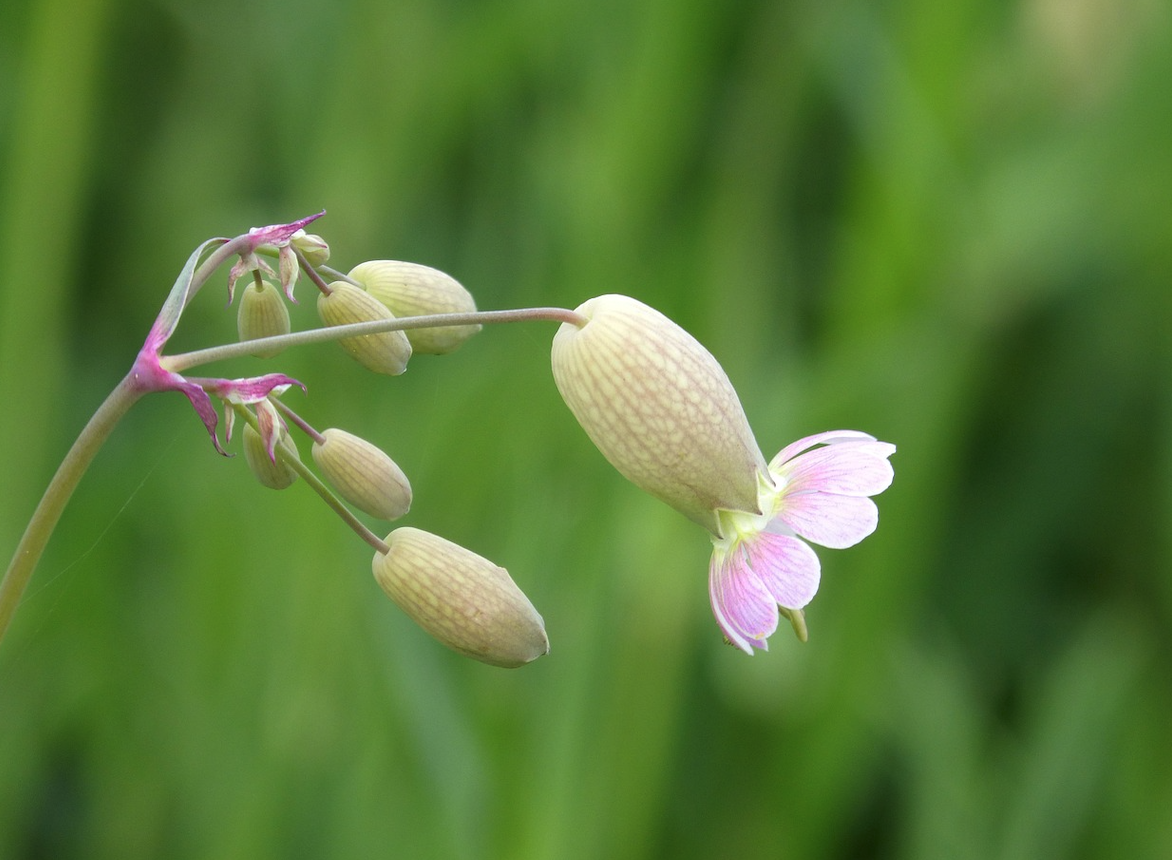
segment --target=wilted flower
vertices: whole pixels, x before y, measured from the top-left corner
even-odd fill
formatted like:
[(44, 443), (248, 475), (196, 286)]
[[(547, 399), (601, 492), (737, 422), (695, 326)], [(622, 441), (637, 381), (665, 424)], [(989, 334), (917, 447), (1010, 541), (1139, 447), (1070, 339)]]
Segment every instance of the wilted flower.
[(391, 599), (432, 636), (459, 653), (489, 664), (509, 668), (518, 667), (548, 653), (549, 646), (542, 618), (505, 569), (450, 541), (418, 529), (403, 526), (387, 535), (388, 553), (376, 552), (371, 566), (378, 582)]
[(871, 533), (877, 525), (877, 509), (869, 497), (885, 490), (894, 476), (888, 459), (896, 447), (854, 430), (813, 435), (787, 446), (766, 466), (733, 386), (716, 360), (697, 340), (659, 312), (627, 296), (607, 295), (585, 302), (576, 311), (588, 320), (583, 327), (563, 323), (553, 342), (552, 363), (555, 382), (569, 408), (605, 457), (628, 479), (710, 530), (714, 547), (710, 570), (710, 595), (715, 618), (729, 641), (748, 653), (765, 645), (784, 613), (804, 641), (806, 628), (801, 610), (817, 592), (821, 565), (803, 538), (830, 548), (849, 547)]

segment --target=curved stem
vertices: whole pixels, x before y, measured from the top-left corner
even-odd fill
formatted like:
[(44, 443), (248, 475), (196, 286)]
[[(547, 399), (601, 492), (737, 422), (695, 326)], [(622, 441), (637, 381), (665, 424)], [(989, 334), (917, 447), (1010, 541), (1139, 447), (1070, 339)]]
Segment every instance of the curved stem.
[(32, 574), (69, 499), (100, 448), (118, 422), (142, 395), (128, 374), (114, 389), (90, 419), (58, 468), (28, 524), (0, 585), (0, 640), (4, 636)]
[(542, 320), (567, 323), (582, 328), (588, 320), (576, 312), (561, 308), (526, 308), (528, 309), (437, 314), (370, 321), (315, 329), (284, 335), (262, 338), (169, 356), (161, 356), (160, 363), (168, 370), (179, 373), (195, 367), (217, 361), (246, 356), (258, 351), (278, 350), (293, 346), (333, 341), (347, 337), (421, 328)]

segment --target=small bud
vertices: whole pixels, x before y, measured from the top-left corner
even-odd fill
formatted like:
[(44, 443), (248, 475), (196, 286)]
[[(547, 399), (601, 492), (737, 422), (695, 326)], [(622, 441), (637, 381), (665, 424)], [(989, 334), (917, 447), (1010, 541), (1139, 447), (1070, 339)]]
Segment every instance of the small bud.
[(320, 235), (307, 233), (303, 230), (298, 230), (290, 239), (290, 244), (299, 251), (310, 265), (315, 267), (320, 266), (327, 262), (330, 256), (330, 250), (328, 245)]
[(664, 315), (629, 296), (607, 295), (589, 300), (576, 310), (589, 321), (581, 328), (566, 322), (556, 333), (552, 349), (552, 370), (558, 390), (581, 426), (608, 461), (630, 481), (717, 535), (722, 533), (717, 511), (722, 509), (758, 513), (759, 480), (766, 480), (767, 468), (736, 393), (719, 363), (699, 342)]
[[(271, 459), (262, 436), (249, 425), (245, 425), (242, 440), (244, 456), (249, 467), (261, 484), (272, 489), (285, 489), (294, 483), (298, 476), (293, 468), (275, 456)], [(295, 445), (283, 429), (280, 432), (278, 446), (291, 456), (299, 460), (299, 456)]]
[[(363, 284), (369, 293), (388, 307), (399, 318), (444, 313), (468, 313), (476, 311), (475, 301), (470, 293), (456, 280), (442, 271), (419, 264), (387, 260), (376, 260), (362, 263), (349, 272), (349, 277)], [(453, 351), (482, 328), (479, 324), (415, 329), (405, 332), (415, 352), (426, 354), (445, 354)]]
[(390, 521), (400, 518), (408, 512), (412, 499), (411, 488), (408, 479), (396, 463), (380, 449), (368, 441), (340, 429), (331, 428), (322, 432), (323, 441), (313, 443), (312, 453), (314, 460), (325, 477), (344, 499), (369, 515)]
[[(329, 285), (331, 293), (320, 293), (317, 304), (319, 315), (327, 327), (369, 321), (394, 319), (392, 312), (382, 303), (360, 288), (343, 281), (337, 281)], [(338, 342), (357, 361), (372, 371), (389, 375), (398, 375), (404, 372), (412, 351), (410, 343), (402, 331), (389, 331), (375, 334), (343, 338)]]
[(381, 587), (408, 615), (437, 640), (461, 654), (492, 665), (509, 668), (518, 667), (548, 653), (549, 646), (542, 618), (504, 569), (451, 541), (418, 529), (403, 527), (391, 532), (386, 539), (389, 549), (385, 555), (376, 551), (372, 565), (374, 574)]
[[(255, 281), (248, 284), (241, 295), (238, 310), (238, 324), (239, 340), (244, 341), (265, 337), (287, 334), (291, 331), (290, 317), (281, 294), (270, 281), (261, 281), (259, 287)], [(253, 355), (263, 358), (272, 357), (280, 352), (281, 348), (254, 351)]]

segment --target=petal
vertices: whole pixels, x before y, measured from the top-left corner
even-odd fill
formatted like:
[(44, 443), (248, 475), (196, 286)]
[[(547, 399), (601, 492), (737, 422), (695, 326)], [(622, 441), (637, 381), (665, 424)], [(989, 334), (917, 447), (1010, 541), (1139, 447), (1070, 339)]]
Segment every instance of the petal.
[(784, 479), (787, 492), (817, 491), (855, 496), (871, 496), (882, 492), (889, 487), (893, 479), (893, 469), (887, 458), (896, 450), (892, 444), (875, 441), (848, 441), (826, 446), (800, 455), (772, 470), (778, 478)]
[(326, 214), (325, 209), (317, 213), (286, 224), (269, 225), (264, 227), (251, 228), (247, 233), (254, 249), (263, 244), (269, 244), (278, 246), (289, 241), (300, 230)]
[(860, 431), (846, 430), (824, 432), (805, 437), (794, 442), (782, 449), (769, 464), (770, 472), (774, 470), (800, 453), (817, 445), (825, 445), (845, 441), (875, 441), (875, 437)]
[[(203, 422), (217, 451), (224, 456), (228, 456), (220, 444), (216, 432), (219, 418), (210, 398), (205, 390), (198, 385), (184, 380), (176, 382), (173, 387), (187, 397), (193, 407)], [(176, 374), (178, 381), (183, 379)]]
[(731, 553), (715, 550), (710, 565), (710, 596), (712, 608), (719, 625), (730, 642), (751, 655), (753, 646), (767, 651), (766, 638), (776, 630), (779, 619), (777, 603), (760, 579), (749, 566), (742, 551), (738, 548)]
[(299, 270), (299, 263), (296, 253), (292, 247), (286, 244), (281, 246), (278, 251), (280, 282), (287, 298), (292, 303), (297, 304), (293, 291), (298, 278)]
[(796, 537), (762, 532), (746, 543), (749, 565), (773, 598), (775, 602), (789, 609), (800, 609), (809, 603), (817, 592), (820, 578), (820, 562), (810, 546)]
[(877, 528), (878, 512), (875, 503), (865, 496), (849, 496), (826, 493), (812, 492), (792, 495), (785, 498), (778, 515), (785, 525), (802, 537), (822, 546), (838, 549), (852, 546), (871, 534)]
[(262, 401), (271, 393), (281, 394), (290, 387), (295, 385), (306, 391), (305, 385), (292, 377), (279, 373), (273, 373), (258, 377), (234, 379), (212, 379), (192, 377), (190, 379), (223, 400), (249, 405)]
[(275, 464), (276, 462), (275, 448), (284, 431), (284, 422), (271, 401), (266, 398), (256, 402), (256, 415), (259, 433), (264, 443), (266, 453), (270, 461)]

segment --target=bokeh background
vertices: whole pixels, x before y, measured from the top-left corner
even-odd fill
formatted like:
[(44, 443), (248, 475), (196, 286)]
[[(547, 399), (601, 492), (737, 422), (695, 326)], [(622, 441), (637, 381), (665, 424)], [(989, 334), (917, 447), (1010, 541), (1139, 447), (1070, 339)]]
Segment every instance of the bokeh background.
[[(407, 523), (443, 534), (506, 566), (545, 616), (553, 653), (515, 672), (468, 662), (430, 640), (382, 595), (370, 574), (370, 552), (301, 484), (281, 494), (260, 488), (239, 459), (220, 459), (182, 397), (148, 398), (126, 418), (75, 495), (0, 652), (0, 858), (1067, 858), (1172, 856), (1172, 388), (1172, 11), (1159, 0), (794, 0), (790, 2), (434, 0), (255, 3), (142, 0), (5, 0), (0, 40), (0, 548), (7, 557), (53, 469), (90, 413), (126, 370), (184, 259), (201, 240), (329, 209), (318, 225), (341, 268), (375, 257), (423, 261), (459, 277), (484, 308), (576, 304), (602, 292), (627, 292), (663, 310), (709, 346), (735, 382), (767, 456), (798, 436), (838, 427), (864, 429), (900, 446), (877, 534), (849, 552), (827, 552), (808, 645), (782, 634), (752, 660), (723, 645), (707, 604), (705, 534), (615, 474), (561, 404), (547, 367), (553, 324), (489, 328), (450, 357), (418, 357), (402, 378), (374, 378), (331, 345), (218, 368), (235, 376), (282, 369), (310, 385), (289, 401), (317, 426), (343, 426), (389, 449), (417, 491)], [(233, 339), (236, 325), (219, 280), (198, 298), (173, 342), (178, 351)], [(312, 289), (303, 281), (294, 323), (314, 325)]]

